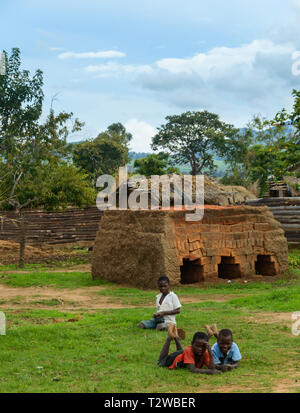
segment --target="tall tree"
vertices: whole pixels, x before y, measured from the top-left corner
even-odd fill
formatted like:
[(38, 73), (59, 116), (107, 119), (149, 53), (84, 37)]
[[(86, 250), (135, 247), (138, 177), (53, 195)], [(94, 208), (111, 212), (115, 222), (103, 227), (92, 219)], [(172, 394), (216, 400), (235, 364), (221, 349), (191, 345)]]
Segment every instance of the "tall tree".
[(248, 127), (238, 133), (233, 135), (227, 139), (226, 138), (225, 148), (223, 152), (223, 158), (228, 166), (231, 167), (227, 171), (221, 182), (225, 184), (237, 185), (241, 185), (246, 187), (249, 183), (249, 179), (250, 155), (249, 149), (253, 143), (254, 139), (254, 135), (252, 129)]
[(128, 144), (132, 137), (132, 135), (126, 132), (125, 127), (120, 123), (116, 123), (109, 126), (106, 131), (101, 133), (94, 139), (84, 141), (74, 145), (73, 152), (73, 159), (75, 164), (87, 173), (93, 182), (95, 183), (98, 177), (103, 174), (108, 174), (113, 175), (117, 173), (119, 167), (124, 166), (128, 163), (129, 159), (128, 150), (129, 152)]
[(293, 111), (290, 113), (283, 109), (275, 115), (273, 119), (266, 119), (259, 115), (254, 116), (247, 126), (245, 130), (244, 134), (238, 134), (233, 140), (229, 139), (226, 144), (225, 159), (231, 167), (231, 171), (222, 179), (223, 183), (231, 183), (247, 185), (259, 180), (260, 188), (260, 194), (265, 193), (268, 188), (267, 180), (269, 176), (273, 176), (273, 179), (281, 179), (284, 175), (289, 174), (289, 169), (300, 163), (300, 93), (293, 89), (294, 102)]
[[(31, 78), (29, 71), (21, 69), (20, 51), (14, 48), (11, 55), (7, 60), (5, 75), (0, 76), (0, 153), (1, 197), (0, 201), (2, 208), (13, 208), (17, 215), (15, 222), (19, 229), (20, 237), (20, 266), (24, 266), (24, 255), (26, 236), (26, 230), (23, 212), (26, 207), (33, 206), (43, 206), (49, 209), (53, 208), (66, 207), (66, 202), (72, 205), (82, 205), (82, 203), (90, 203), (94, 197), (93, 190), (86, 180), (86, 176), (79, 176), (79, 172), (66, 161), (69, 150), (66, 139), (70, 132), (80, 130), (83, 124), (76, 119), (72, 120), (73, 114), (63, 112), (56, 115), (52, 108), (45, 122), (40, 122), (44, 94), (42, 90), (43, 82), (42, 72), (38, 70)], [(55, 193), (55, 184), (59, 185), (54, 176), (60, 176), (60, 186), (68, 177), (69, 189), (55, 199), (50, 195)], [(72, 193), (72, 187), (75, 191), (80, 186), (82, 192), (77, 191), (77, 198)], [(67, 126), (71, 120), (73, 124), (71, 128)], [(64, 172), (59, 174), (59, 170)]]
[(205, 170), (212, 172), (216, 169), (213, 158), (214, 154), (220, 155), (224, 153), (226, 139), (237, 133), (238, 130), (231, 125), (220, 121), (218, 115), (206, 111), (194, 112), (189, 111), (179, 115), (170, 116), (166, 117), (167, 123), (161, 126), (158, 131), (158, 134), (153, 137), (152, 142), (152, 149), (156, 150), (159, 148), (169, 151), (176, 163), (183, 164), (189, 164), (191, 168), (191, 173), (194, 175), (201, 173)]

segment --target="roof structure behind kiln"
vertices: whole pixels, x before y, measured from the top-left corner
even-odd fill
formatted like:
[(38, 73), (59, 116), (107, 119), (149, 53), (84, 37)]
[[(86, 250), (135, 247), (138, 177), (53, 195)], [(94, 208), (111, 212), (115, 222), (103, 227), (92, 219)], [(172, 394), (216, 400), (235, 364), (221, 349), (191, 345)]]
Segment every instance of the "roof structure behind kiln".
[(185, 220), (186, 211), (158, 211), (106, 210), (100, 223), (93, 251), (92, 268), (92, 277), (145, 288), (156, 287), (158, 276), (167, 275), (173, 285), (196, 283), (204, 281), (214, 282), (223, 279), (248, 278), (256, 274), (264, 276), (274, 276), (282, 274), (288, 269), (288, 246), (283, 230), (267, 207), (253, 207), (245, 206), (227, 207), (205, 206), (204, 216), (201, 221), (191, 222)]

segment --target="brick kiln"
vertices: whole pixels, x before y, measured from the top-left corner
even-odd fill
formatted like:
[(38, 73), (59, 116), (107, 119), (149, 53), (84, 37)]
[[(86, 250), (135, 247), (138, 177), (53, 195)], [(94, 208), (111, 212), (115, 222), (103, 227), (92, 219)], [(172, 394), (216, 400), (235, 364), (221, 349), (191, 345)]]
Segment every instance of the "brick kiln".
[(282, 275), (288, 268), (288, 252), (287, 241), (279, 222), (275, 220), (268, 207), (251, 207), (247, 206), (219, 207), (206, 205), (202, 221), (190, 222), (185, 221), (185, 211), (156, 211), (106, 210), (101, 220), (93, 251), (92, 270), (92, 278), (100, 278), (119, 283), (132, 285), (146, 288), (155, 287), (159, 276), (166, 275), (170, 278), (172, 285), (197, 283), (205, 281), (213, 282), (222, 279), (248, 278), (255, 275), (268, 276)]

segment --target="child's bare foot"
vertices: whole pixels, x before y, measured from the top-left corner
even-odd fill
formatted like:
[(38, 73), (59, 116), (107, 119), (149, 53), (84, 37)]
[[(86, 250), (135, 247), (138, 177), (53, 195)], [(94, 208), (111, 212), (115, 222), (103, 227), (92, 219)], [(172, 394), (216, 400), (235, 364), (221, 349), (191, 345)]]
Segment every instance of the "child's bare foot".
[(210, 326), (211, 331), (212, 331), (214, 336), (217, 338), (218, 338), (218, 330), (216, 324), (214, 324)]
[(184, 340), (186, 335), (184, 330), (180, 328), (178, 328), (177, 331), (177, 333), (180, 339)]
[(168, 324), (168, 333), (170, 337), (174, 339), (174, 338), (178, 338), (177, 328), (176, 328), (175, 324)]
[(211, 327), (213, 326), (205, 325), (206, 330), (209, 338), (211, 338), (214, 334), (214, 333)]

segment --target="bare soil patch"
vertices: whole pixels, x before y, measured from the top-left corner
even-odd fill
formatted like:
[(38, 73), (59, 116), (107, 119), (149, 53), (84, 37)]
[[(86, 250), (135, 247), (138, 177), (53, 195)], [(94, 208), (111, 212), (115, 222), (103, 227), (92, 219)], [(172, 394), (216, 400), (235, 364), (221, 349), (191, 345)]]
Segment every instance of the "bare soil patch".
[[(69, 248), (56, 246), (45, 245), (40, 248), (40, 247), (29, 245), (27, 243), (25, 250), (25, 263), (29, 264), (34, 263), (43, 263), (51, 265), (54, 262), (63, 262), (67, 261), (73, 258), (80, 259), (86, 259), (92, 254), (81, 253), (73, 248)], [(0, 265), (14, 264), (19, 261), (19, 244), (13, 241), (0, 240)]]
[(85, 287), (73, 289), (58, 289), (47, 287), (29, 287), (23, 288), (15, 287), (11, 287), (0, 285), (0, 308), (28, 308), (40, 308), (49, 309), (49, 305), (41, 303), (44, 300), (57, 300), (57, 305), (63, 310), (76, 310), (79, 308), (93, 309), (108, 308), (134, 308), (134, 306), (127, 305), (123, 305), (119, 303), (112, 303), (109, 301), (109, 297), (99, 295), (96, 293), (106, 288), (101, 286), (89, 287)]
[(282, 379), (277, 382), (273, 387), (271, 392), (278, 393), (294, 393), (299, 391), (300, 389), (300, 377), (299, 372), (297, 376), (294, 375), (287, 379)]
[(275, 323), (283, 323), (287, 325), (291, 326), (292, 320), (292, 312), (258, 312), (253, 314), (246, 319), (254, 323), (270, 324)]
[[(148, 303), (136, 305), (124, 304), (116, 297), (99, 295), (98, 292), (108, 288), (105, 286), (100, 286), (86, 287), (67, 289), (58, 289), (51, 287), (44, 286), (38, 287), (12, 287), (0, 284), (0, 308), (33, 308), (45, 308), (49, 309), (49, 300), (57, 300), (57, 304), (61, 309), (70, 310), (76, 310), (79, 308), (84, 308), (88, 310), (106, 308), (125, 308), (146, 307), (150, 308), (155, 306), (155, 294), (153, 297), (153, 303)], [(235, 296), (205, 295), (197, 296), (182, 296), (180, 301), (184, 304), (191, 303), (198, 303), (208, 301), (225, 302)], [(47, 303), (43, 304), (43, 300), (47, 300)]]
[[(86, 264), (82, 264), (63, 267), (53, 267), (45, 269), (44, 271), (48, 273), (54, 273), (83, 272), (91, 272), (91, 265), (92, 264), (88, 263)], [(2, 275), (9, 274), (16, 274), (14, 273), (21, 274), (28, 274), (29, 270), (6, 270), (1, 272)], [(34, 269), (31, 270), (33, 272), (36, 270)], [(41, 271), (39, 268), (37, 271)]]

